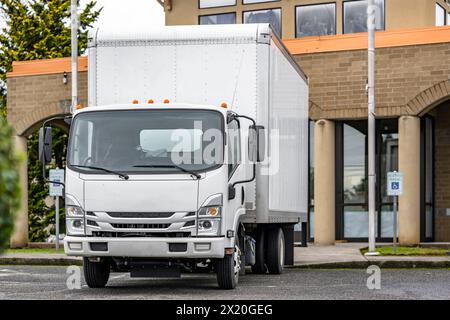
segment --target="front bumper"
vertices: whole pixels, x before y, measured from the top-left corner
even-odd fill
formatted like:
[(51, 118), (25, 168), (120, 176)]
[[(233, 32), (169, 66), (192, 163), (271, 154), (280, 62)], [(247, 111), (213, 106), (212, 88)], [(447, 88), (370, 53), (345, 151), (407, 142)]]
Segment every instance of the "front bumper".
[[(230, 247), (231, 240), (225, 237), (203, 238), (105, 238), (65, 236), (64, 247), (66, 255), (71, 256), (94, 257), (108, 256), (109, 257), (129, 257), (152, 258), (224, 258), (224, 249)], [(169, 251), (169, 245), (174, 243), (179, 244), (186, 244), (186, 250), (182, 252)], [(92, 243), (107, 243), (107, 251), (102, 251), (92, 250)]]

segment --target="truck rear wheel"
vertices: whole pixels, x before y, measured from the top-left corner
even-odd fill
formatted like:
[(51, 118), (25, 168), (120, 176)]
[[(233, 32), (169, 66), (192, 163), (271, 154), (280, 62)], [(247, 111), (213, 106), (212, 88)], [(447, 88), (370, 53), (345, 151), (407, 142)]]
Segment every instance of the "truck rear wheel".
[(216, 263), (216, 271), (218, 284), (221, 289), (234, 289), (238, 283), (240, 264), (240, 256), (238, 248), (236, 248), (233, 254), (234, 255), (226, 256), (222, 259), (218, 259)]
[(267, 271), (267, 267), (265, 261), (265, 229), (261, 227), (257, 227), (259, 228), (256, 230), (255, 239), (255, 263), (252, 267), (252, 272), (256, 274), (265, 274)]
[(107, 258), (99, 262), (93, 262), (89, 261), (89, 259), (85, 257), (83, 260), (83, 267), (85, 280), (87, 284), (90, 288), (104, 288), (107, 283), (109, 279), (110, 271), (110, 262)]
[(284, 266), (285, 258), (285, 243), (284, 234), (282, 228), (278, 227), (275, 227), (268, 230), (267, 241), (267, 266), (269, 273), (274, 274), (281, 274), (283, 270)]

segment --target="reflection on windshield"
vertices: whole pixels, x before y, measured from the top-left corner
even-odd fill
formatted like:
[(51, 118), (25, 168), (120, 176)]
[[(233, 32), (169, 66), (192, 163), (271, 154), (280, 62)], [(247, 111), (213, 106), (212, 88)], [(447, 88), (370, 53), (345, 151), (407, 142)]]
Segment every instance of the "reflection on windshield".
[(214, 168), (223, 163), (223, 117), (219, 112), (213, 111), (185, 110), (174, 109), (170, 110), (141, 110), (119, 111), (98, 111), (82, 113), (74, 118), (69, 145), (69, 165), (98, 167), (121, 172), (180, 172), (175, 166), (192, 171), (202, 171)]

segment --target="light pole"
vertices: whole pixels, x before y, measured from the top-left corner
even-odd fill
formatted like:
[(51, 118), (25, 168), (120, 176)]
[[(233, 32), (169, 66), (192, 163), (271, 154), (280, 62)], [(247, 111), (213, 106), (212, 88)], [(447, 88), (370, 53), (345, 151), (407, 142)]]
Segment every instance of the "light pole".
[(71, 0), (71, 66), (72, 72), (71, 70), (72, 76), (72, 93), (71, 114), (74, 111), (78, 103), (78, 37), (77, 39), (78, 33), (78, 27), (77, 4), (77, 0)]
[(368, 17), (367, 21), (368, 37), (368, 200), (369, 210), (368, 214), (369, 218), (369, 246), (368, 255), (376, 255), (375, 246), (375, 241), (376, 237), (375, 230), (376, 209), (375, 204), (376, 181), (375, 162), (375, 14), (376, 8), (374, 4), (374, 0), (368, 0), (368, 4), (367, 13)]

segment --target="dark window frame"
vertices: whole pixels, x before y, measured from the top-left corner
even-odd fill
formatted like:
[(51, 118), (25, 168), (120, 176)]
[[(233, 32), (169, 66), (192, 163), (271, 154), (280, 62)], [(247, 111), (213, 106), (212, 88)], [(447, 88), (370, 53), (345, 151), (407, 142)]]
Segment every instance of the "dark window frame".
[(200, 15), (198, 17), (198, 25), (202, 25), (201, 23), (201, 19), (202, 17), (217, 16), (223, 15), (234, 14), (235, 22), (232, 24), (236, 24), (237, 22), (237, 12), (233, 11), (229, 12), (226, 12), (214, 14), (210, 14)]
[(315, 6), (325, 5), (330, 4), (334, 4), (335, 8), (334, 24), (335, 32), (333, 35), (337, 35), (337, 19), (338, 7), (336, 2), (324, 2), (322, 3), (316, 3), (300, 5), (296, 5), (294, 8), (295, 28), (295, 38), (299, 38), (298, 35), (298, 24), (297, 26), (298, 21), (297, 14), (298, 8), (302, 7)]
[[(362, 1), (368, 1), (366, 0), (343, 0), (342, 3), (342, 34), (353, 34), (351, 33), (345, 33), (345, 3), (355, 2)], [(374, 31), (385, 31), (386, 29), (386, 0), (382, 0), (384, 5), (383, 8), (384, 8), (383, 17), (383, 29), (377, 29)]]
[[(277, 34), (277, 36), (281, 39), (282, 39), (283, 29), (283, 12), (282, 7), (275, 7), (271, 8), (268, 8), (252, 10), (248, 10), (242, 11), (242, 24), (247, 24), (249, 23), (245, 23), (245, 13), (251, 12), (255, 12), (273, 10), (280, 10), (280, 34)], [(271, 27), (275, 34), (276, 34), (276, 31), (274, 26), (271, 26)]]
[(238, 0), (234, 0), (234, 4), (232, 5), (224, 5), (218, 6), (204, 7), (202, 8), (200, 4), (201, 0), (199, 0), (197, 1), (198, 7), (198, 9), (201, 10), (215, 9), (220, 8), (228, 8), (234, 6), (236, 6)]
[(255, 5), (263, 3), (278, 2), (282, 1), (280, 0), (257, 0), (260, 2), (250, 3), (245, 3), (246, 0), (242, 0), (242, 5)]

